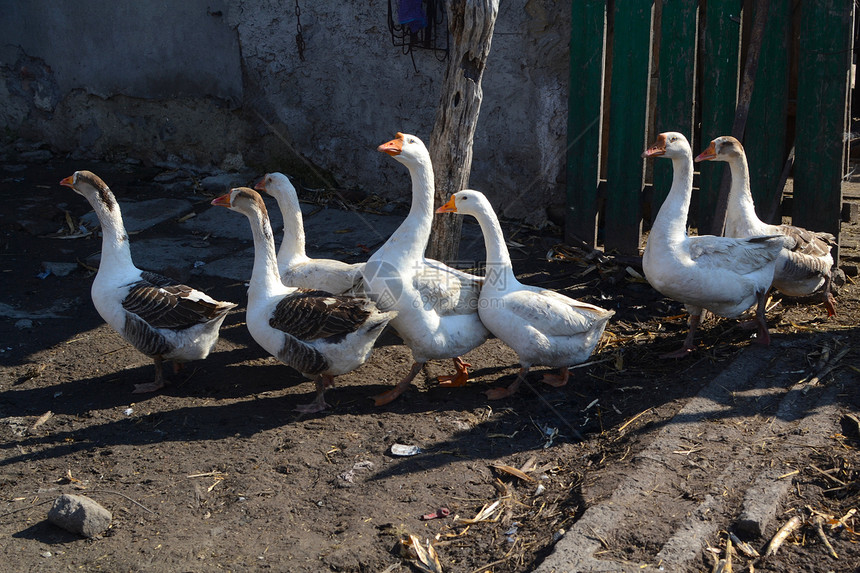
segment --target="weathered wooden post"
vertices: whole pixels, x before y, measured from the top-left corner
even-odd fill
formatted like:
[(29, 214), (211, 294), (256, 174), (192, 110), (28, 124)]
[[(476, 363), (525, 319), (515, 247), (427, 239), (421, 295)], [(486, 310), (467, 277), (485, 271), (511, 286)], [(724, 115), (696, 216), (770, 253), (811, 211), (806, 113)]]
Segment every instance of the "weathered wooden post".
[[(429, 149), (435, 176), (435, 205), (441, 205), (450, 194), (467, 187), (471, 168), (473, 140), (482, 99), (481, 80), (489, 52), (500, 0), (445, 0), (452, 43), (433, 130), (431, 134)], [(444, 261), (452, 261), (458, 257), (462, 217), (450, 214), (435, 215), (426, 256)]]

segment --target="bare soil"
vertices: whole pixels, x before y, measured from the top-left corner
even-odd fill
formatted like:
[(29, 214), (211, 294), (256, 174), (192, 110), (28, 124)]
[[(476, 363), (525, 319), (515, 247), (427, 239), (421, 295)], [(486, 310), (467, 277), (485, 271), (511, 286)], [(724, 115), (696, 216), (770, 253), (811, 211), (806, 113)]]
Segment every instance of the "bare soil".
[[(103, 176), (120, 197), (155, 198), (167, 193), (151, 180), (158, 170), (52, 162), (3, 173), (0, 185), (0, 282), (5, 315), (0, 325), (0, 543), (6, 571), (220, 571), (369, 572), (418, 570), (405, 544), (411, 534), (433, 543), (446, 573), (532, 572), (588, 506), (608, 497), (657, 430), (750, 344), (750, 333), (728, 319), (704, 323), (697, 353), (680, 361), (660, 361), (657, 356), (680, 345), (687, 327), (682, 309), (625, 271), (627, 264), (591, 264), (569, 249), (551, 262), (546, 255), (562, 239), (554, 231), (507, 225), (508, 236), (524, 246), (513, 251), (514, 266), (524, 283), (546, 286), (617, 311), (590, 366), (574, 370), (569, 384), (560, 390), (541, 384), (538, 367), (515, 399), (489, 403), (482, 391), (514, 380), (517, 356), (495, 338), (465, 357), (473, 366), (470, 384), (458, 389), (439, 388), (434, 377), (451, 372), (451, 361), (429, 363), (410, 391), (389, 406), (377, 408), (369, 398), (392, 386), (408, 369), (411, 356), (393, 332), (385, 332), (368, 364), (341, 378), (327, 396), (333, 408), (318, 415), (300, 415), (292, 409), (313, 399), (313, 384), (266, 354), (252, 341), (244, 324), (245, 284), (207, 278), (177, 268), (176, 277), (240, 306), (226, 319), (218, 345), (208, 359), (192, 364), (160, 393), (132, 395), (133, 384), (151, 381), (153, 365), (101, 321), (88, 296), (94, 272), (82, 266), (67, 276), (38, 278), (42, 261), (82, 261), (101, 248), (96, 238), (64, 240), (44, 237), (89, 210), (84, 200), (57, 183), (76, 169), (89, 168)], [(838, 385), (839, 408), (846, 414), (860, 411), (858, 364), (860, 290), (850, 277), (837, 293), (837, 316), (829, 320), (818, 301), (779, 300), (768, 316), (773, 338), (805, 341), (784, 357), (780, 367), (795, 369), (798, 380), (813, 372), (823, 350), (851, 349), (813, 392)], [(786, 518), (806, 506), (837, 517), (860, 507), (860, 429), (846, 415), (841, 434), (828, 436), (830, 447), (787, 455), (773, 444), (773, 464), (796, 468), (794, 493), (779, 511)], [(801, 530), (769, 561), (756, 564), (756, 571), (860, 571), (859, 538), (844, 528), (827, 532), (839, 559), (831, 558), (810, 528)], [(113, 512), (113, 524), (101, 538), (84, 540), (45, 521), (46, 512), (60, 492), (89, 496)], [(653, 558), (674, 529), (669, 520), (650, 523), (604, 542), (607, 553), (659, 567)], [(661, 515), (684, 510), (687, 501), (701, 495), (702, 482), (689, 481), (687, 491), (654, 512)], [(857, 225), (843, 224), (843, 263), (858, 264)], [(131, 238), (175, 236), (176, 224), (163, 224)], [(488, 521), (466, 522), (496, 500), (502, 500)], [(394, 444), (420, 447), (417, 456), (393, 456)], [(201, 207), (209, 199), (189, 190), (187, 198)], [(712, 558), (703, 550), (700, 571), (711, 571)], [(445, 508), (449, 515), (425, 521), (421, 516)], [(737, 514), (716, 516), (728, 531)], [(730, 451), (738, 445), (727, 441), (706, 446)], [(773, 532), (749, 542), (761, 550)], [(719, 548), (725, 537), (704, 540)], [(524, 469), (527, 480), (506, 468)]]

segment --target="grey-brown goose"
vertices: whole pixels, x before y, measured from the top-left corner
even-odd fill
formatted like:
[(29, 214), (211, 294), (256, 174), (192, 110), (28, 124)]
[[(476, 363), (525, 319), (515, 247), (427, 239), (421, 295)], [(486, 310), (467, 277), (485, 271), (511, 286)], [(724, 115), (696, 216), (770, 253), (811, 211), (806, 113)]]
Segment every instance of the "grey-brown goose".
[(380, 312), (369, 298), (333, 295), (327, 292), (286, 286), (281, 281), (278, 269), (273, 233), (266, 208), (259, 194), (251, 188), (241, 187), (213, 200), (212, 204), (229, 208), (248, 217), (254, 239), (255, 257), (248, 292), (246, 322), (250, 333), (257, 343), (273, 356), (315, 381), (317, 395), (312, 403), (298, 406), (297, 410), (303, 412), (317, 412), (329, 407), (324, 398), (325, 390), (333, 385), (335, 376), (346, 373), (362, 365), (369, 357), (376, 340), (396, 312)]
[(829, 317), (835, 314), (834, 301), (831, 292), (831, 270), (834, 262), (831, 253), (831, 247), (836, 244), (832, 233), (816, 232), (792, 225), (774, 225), (763, 222), (757, 216), (750, 188), (749, 168), (743, 145), (733, 136), (720, 136), (712, 141), (707, 149), (695, 158), (696, 162), (708, 160), (728, 162), (732, 176), (726, 214), (725, 236), (742, 238), (765, 235), (783, 235), (787, 239), (778, 259), (774, 276), (773, 286), (786, 295), (801, 297), (821, 293)]
[(87, 199), (99, 219), (103, 239), (100, 265), (91, 289), (93, 303), (104, 320), (125, 339), (137, 349), (154, 360), (156, 372), (154, 382), (135, 385), (134, 393), (152, 392), (161, 388), (165, 385), (162, 364), (164, 360), (172, 360), (177, 367), (183, 362), (206, 358), (217, 341), (220, 327), (228, 313), (237, 304), (215, 300), (203, 292), (158, 274), (137, 269), (132, 260), (128, 236), (125, 230), (119, 206), (111, 190), (103, 180), (90, 171), (77, 171), (72, 175), (63, 179), (60, 184), (69, 187)]

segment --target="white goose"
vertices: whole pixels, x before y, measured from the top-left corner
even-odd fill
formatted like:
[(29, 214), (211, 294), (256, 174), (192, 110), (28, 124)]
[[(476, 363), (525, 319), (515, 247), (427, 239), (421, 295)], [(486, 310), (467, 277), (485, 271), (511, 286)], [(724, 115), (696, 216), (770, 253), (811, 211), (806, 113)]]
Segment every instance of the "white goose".
[(200, 291), (157, 274), (136, 268), (131, 257), (128, 235), (125, 230), (119, 206), (112, 192), (102, 179), (90, 171), (76, 171), (73, 175), (63, 179), (59, 184), (69, 187), (87, 199), (99, 219), (103, 236), (100, 265), (91, 289), (94, 306), (105, 321), (136, 349), (154, 360), (156, 372), (154, 382), (135, 385), (134, 393), (153, 392), (165, 386), (162, 364), (164, 360), (172, 360), (177, 371), (182, 362), (206, 358), (217, 341), (220, 327), (229, 311), (237, 305), (233, 303), (217, 301)]
[(831, 246), (835, 244), (835, 238), (831, 233), (813, 232), (791, 225), (773, 225), (765, 223), (757, 217), (750, 187), (749, 167), (743, 147), (737, 139), (731, 136), (722, 136), (713, 140), (708, 148), (695, 158), (696, 162), (708, 160), (728, 162), (732, 176), (726, 212), (725, 235), (729, 237), (746, 237), (766, 235), (783, 235), (788, 239), (776, 265), (773, 286), (788, 296), (808, 296), (820, 291), (829, 317), (835, 314), (833, 297), (830, 291), (832, 259)]
[(663, 357), (682, 357), (693, 350), (694, 333), (700, 321), (703, 308), (723, 317), (735, 318), (756, 304), (757, 343), (767, 345), (770, 339), (765, 317), (766, 294), (773, 280), (776, 261), (783, 246), (783, 238), (776, 236), (762, 236), (743, 239), (712, 236), (687, 236), (686, 224), (692, 190), (693, 168), (692, 151), (686, 138), (676, 131), (659, 134), (656, 142), (643, 153), (643, 157), (664, 157), (672, 160), (674, 170), (672, 187), (653, 224), (643, 255), (643, 269), (649, 283), (662, 294), (685, 304), (690, 316), (689, 332), (682, 348)]
[(321, 411), (328, 407), (324, 397), (325, 390), (334, 385), (334, 376), (346, 373), (362, 365), (369, 357), (375, 341), (396, 312), (381, 312), (370, 299), (337, 295), (318, 290), (302, 289), (284, 285), (279, 277), (273, 234), (265, 205), (257, 191), (245, 187), (236, 189), (213, 200), (211, 204), (228, 208), (248, 216), (254, 240), (255, 256), (248, 292), (246, 323), (250, 333), (257, 343), (273, 356), (315, 381), (317, 395), (313, 403), (297, 406), (296, 411), (308, 413)]
[(360, 278), (363, 264), (348, 264), (337, 260), (309, 258), (305, 250), (305, 236), (302, 215), (296, 191), (289, 178), (281, 173), (267, 173), (255, 184), (255, 189), (265, 192), (275, 198), (281, 211), (284, 223), (284, 236), (277, 254), (278, 269), (283, 283), (289, 286), (318, 289), (335, 294), (343, 294), (352, 289)]
[(487, 253), (486, 266), (488, 270), (480, 295), (478, 311), (481, 320), (488, 329), (517, 353), (521, 367), (518, 378), (507, 388), (495, 388), (486, 392), (489, 399), (498, 399), (514, 395), (532, 365), (543, 365), (561, 368), (558, 374), (544, 374), (544, 382), (557, 387), (563, 386), (568, 382), (570, 366), (584, 362), (591, 354), (601, 338), (608, 321), (615, 313), (565, 296), (550, 290), (521, 284), (514, 275), (510, 257), (497, 216), (489, 202), (482, 193), (472, 190), (463, 190), (452, 195), (449, 201), (438, 209), (437, 213), (452, 212), (471, 215), (479, 222), (484, 238)]
[(391, 390), (375, 397), (376, 405), (386, 404), (403, 393), (426, 362), (431, 359), (454, 358), (456, 375), (438, 378), (443, 386), (463, 386), (468, 378), (467, 364), (459, 356), (481, 345), (490, 335), (478, 317), (477, 304), (482, 278), (458, 271), (424, 256), (432, 226), (434, 191), (434, 175), (429, 153), (422, 141), (413, 135), (398, 133), (396, 138), (379, 146), (378, 150), (390, 155), (409, 169), (412, 181), (412, 204), (408, 216), (382, 247), (370, 257), (363, 270), (363, 288), (382, 308), (396, 310), (400, 313), (391, 323), (412, 353), (414, 362), (408, 374)]

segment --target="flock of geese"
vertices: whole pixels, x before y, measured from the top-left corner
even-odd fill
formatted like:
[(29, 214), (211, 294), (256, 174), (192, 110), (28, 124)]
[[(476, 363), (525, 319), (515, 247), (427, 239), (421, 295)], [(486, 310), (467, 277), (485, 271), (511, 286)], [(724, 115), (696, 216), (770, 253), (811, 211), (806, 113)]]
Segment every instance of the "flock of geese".
[[(325, 392), (334, 385), (334, 378), (364, 364), (380, 334), (389, 323), (413, 354), (411, 370), (390, 390), (374, 398), (377, 405), (389, 403), (404, 392), (427, 361), (451, 358), (456, 372), (439, 379), (441, 385), (456, 387), (466, 384), (469, 365), (461, 357), (494, 335), (516, 351), (521, 369), (512, 385), (487, 390), (489, 400), (514, 396), (532, 366), (541, 365), (559, 369), (544, 375), (543, 382), (559, 388), (568, 382), (569, 367), (588, 360), (614, 312), (542, 288), (521, 284), (516, 278), (498, 218), (486, 197), (476, 190), (460, 190), (435, 211), (473, 215), (481, 226), (486, 248), (487, 277), (471, 275), (424, 256), (434, 215), (434, 175), (429, 153), (420, 138), (399, 132), (395, 139), (377, 147), (410, 170), (413, 202), (405, 221), (365, 263), (351, 264), (307, 257), (303, 223), (295, 188), (284, 174), (268, 173), (252, 188), (238, 187), (210, 202), (245, 215), (251, 227), (255, 252), (246, 308), (246, 324), (253, 339), (271, 355), (316, 382), (315, 400), (296, 409), (308, 413), (326, 410)], [(750, 191), (748, 167), (741, 143), (729, 136), (718, 137), (694, 161), (728, 161), (732, 175), (725, 236), (688, 236), (686, 224), (692, 189), (694, 159), (687, 139), (678, 132), (662, 133), (642, 156), (671, 158), (674, 170), (672, 187), (652, 227), (643, 256), (643, 269), (650, 284), (663, 295), (685, 304), (690, 316), (689, 331), (683, 346), (665, 357), (682, 357), (694, 349), (694, 334), (704, 310), (732, 319), (756, 306), (757, 343), (770, 343), (764, 310), (767, 291), (773, 286), (791, 297), (822, 293), (829, 316), (834, 313), (830, 284), (832, 236), (785, 225), (768, 225), (757, 219)], [(238, 305), (215, 300), (203, 292), (134, 266), (118, 203), (106, 183), (91, 171), (78, 171), (60, 182), (86, 198), (99, 218), (102, 231), (102, 257), (90, 294), (101, 317), (133, 346), (155, 361), (155, 381), (135, 386), (135, 392), (156, 391), (165, 385), (162, 362), (169, 359), (177, 370), (186, 361), (205, 358), (213, 348), (227, 313)], [(266, 208), (258, 190), (275, 197), (284, 218), (284, 235), (278, 251)]]

